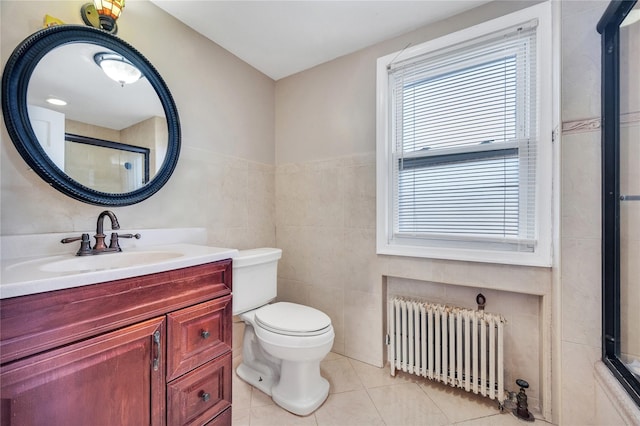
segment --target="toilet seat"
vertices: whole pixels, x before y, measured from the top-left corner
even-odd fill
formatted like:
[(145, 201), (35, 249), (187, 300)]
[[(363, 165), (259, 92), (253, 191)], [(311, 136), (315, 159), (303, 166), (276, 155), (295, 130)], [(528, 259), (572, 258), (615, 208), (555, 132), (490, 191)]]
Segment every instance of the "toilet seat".
[(324, 313), (316, 309), (307, 306), (286, 302), (280, 302), (269, 305), (267, 305), (255, 311), (255, 321), (258, 326), (264, 329), (274, 333), (291, 336), (317, 336), (328, 332), (331, 327), (331, 319)]

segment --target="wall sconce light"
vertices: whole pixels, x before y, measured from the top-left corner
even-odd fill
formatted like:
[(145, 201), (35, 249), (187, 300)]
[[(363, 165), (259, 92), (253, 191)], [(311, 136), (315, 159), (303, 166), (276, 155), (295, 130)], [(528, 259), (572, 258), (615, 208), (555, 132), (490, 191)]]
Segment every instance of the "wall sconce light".
[(122, 86), (136, 82), (142, 77), (142, 72), (130, 62), (120, 55), (114, 53), (102, 52), (94, 55), (94, 60), (96, 63), (104, 72), (108, 77), (117, 82)]
[(81, 11), (81, 15), (83, 20), (86, 25), (102, 29), (113, 34), (117, 34), (117, 26), (116, 21), (120, 15), (124, 6), (125, 0), (94, 0), (93, 3), (87, 3), (82, 6)]

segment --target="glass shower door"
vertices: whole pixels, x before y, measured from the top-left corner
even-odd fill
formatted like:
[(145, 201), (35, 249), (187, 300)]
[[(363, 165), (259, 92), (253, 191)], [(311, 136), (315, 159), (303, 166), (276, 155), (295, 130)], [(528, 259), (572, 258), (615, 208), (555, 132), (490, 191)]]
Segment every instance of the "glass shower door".
[(640, 13), (640, 4), (636, 4), (620, 27), (620, 145), (619, 149), (620, 225), (620, 359), (640, 381), (640, 77), (640, 21), (633, 22), (635, 16)]
[(602, 360), (636, 403), (640, 406), (640, 141), (640, 9), (637, 0), (612, 0), (597, 25), (601, 38), (602, 77), (601, 81), (602, 93), (602, 253), (603, 305)]

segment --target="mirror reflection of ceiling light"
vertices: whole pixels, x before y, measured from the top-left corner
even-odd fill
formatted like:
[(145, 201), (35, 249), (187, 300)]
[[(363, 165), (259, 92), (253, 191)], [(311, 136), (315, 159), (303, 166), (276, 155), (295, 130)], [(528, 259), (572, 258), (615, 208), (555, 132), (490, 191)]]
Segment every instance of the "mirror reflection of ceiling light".
[(108, 77), (124, 86), (126, 84), (130, 84), (139, 80), (142, 76), (142, 72), (130, 62), (120, 55), (113, 53), (102, 52), (94, 55), (94, 60), (99, 67), (103, 70)]
[(46, 101), (47, 103), (58, 106), (63, 106), (67, 105), (67, 102), (61, 99), (52, 97), (51, 98), (47, 98)]

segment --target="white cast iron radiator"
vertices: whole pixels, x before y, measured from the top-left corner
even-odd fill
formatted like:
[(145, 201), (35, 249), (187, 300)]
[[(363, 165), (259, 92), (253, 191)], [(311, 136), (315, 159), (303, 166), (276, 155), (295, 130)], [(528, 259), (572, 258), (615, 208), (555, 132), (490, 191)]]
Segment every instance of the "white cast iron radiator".
[(388, 300), (388, 352), (392, 376), (398, 370), (418, 375), (497, 400), (501, 409), (505, 399), (503, 357), (503, 327), (506, 322), (502, 315), (487, 313), (482, 310), (467, 309), (395, 297)]

